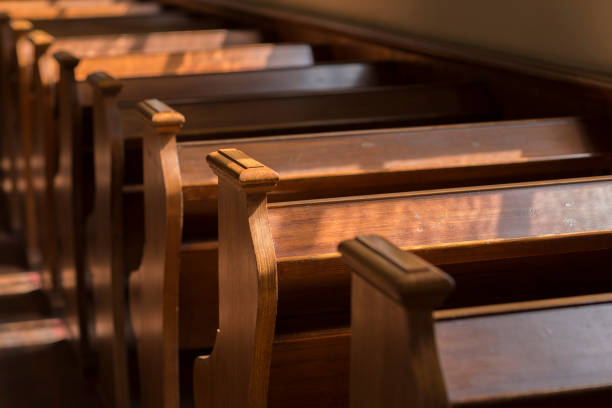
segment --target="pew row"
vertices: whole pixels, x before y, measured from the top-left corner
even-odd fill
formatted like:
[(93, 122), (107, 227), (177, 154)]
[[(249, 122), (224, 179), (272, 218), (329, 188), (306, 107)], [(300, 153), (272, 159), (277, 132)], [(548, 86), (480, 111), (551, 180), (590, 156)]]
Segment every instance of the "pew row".
[[(349, 276), (336, 251), (337, 243), (356, 235), (376, 233), (390, 237), (404, 250), (409, 250), (451, 273), (461, 291), (448, 305), (461, 305), (458, 300), (465, 299), (467, 305), (498, 303), (522, 298), (539, 299), (554, 293), (568, 295), (611, 290), (605, 267), (612, 244), (612, 213), (607, 204), (612, 182), (609, 176), (479, 187), (268, 204), (266, 195), (278, 181), (278, 174), (250, 158), (232, 151), (222, 151), (208, 156), (209, 163), (219, 178), (219, 326), (212, 354), (198, 359), (194, 367), (195, 398), (198, 407), (235, 406), (284, 406), (290, 400), (294, 406), (345, 406), (348, 402), (348, 339), (338, 332), (346, 323), (337, 314), (349, 316)], [(575, 274), (576, 265), (580, 265), (580, 274)], [(327, 369), (318, 371), (321, 364)], [(474, 268), (479, 263), (485, 268)]]
[[(84, 80), (86, 75), (102, 67), (118, 77), (139, 75), (144, 76), (171, 74), (235, 71), (292, 66), (300, 66), (312, 64), (312, 54), (308, 45), (254, 44), (253, 45), (233, 46), (219, 49), (178, 53), (132, 54), (114, 57), (98, 57), (82, 59), (75, 71), (76, 80)], [(45, 180), (43, 189), (35, 188), (37, 195), (47, 194), (44, 199), (39, 198), (35, 201), (42, 204), (37, 213), (41, 215), (41, 237), (43, 243), (53, 243), (56, 235), (53, 226), (44, 220), (53, 220), (55, 211), (53, 207), (53, 178), (57, 170), (57, 144), (55, 132), (56, 126), (53, 114), (54, 110), (52, 88), (57, 76), (40, 74), (43, 69), (40, 64), (36, 64), (34, 81), (37, 95), (34, 116), (38, 118), (38, 126), (33, 135), (33, 145), (38, 148), (34, 150), (32, 160), (41, 166), (32, 169), (34, 180), (38, 177)], [(49, 43), (36, 40), (37, 60)], [(49, 248), (43, 258), (55, 266), (53, 249)], [(171, 48), (172, 43), (165, 46)], [(57, 276), (52, 271), (51, 276)], [(56, 282), (55, 288), (60, 285)]]
[[(93, 132), (92, 114), (93, 96), (90, 85), (83, 81), (77, 81), (76, 70), (80, 60), (67, 53), (55, 53), (60, 66), (60, 79), (58, 85), (58, 166), (51, 166), (50, 175), (54, 177), (53, 194), (57, 203), (57, 217), (61, 247), (59, 267), (60, 290), (66, 298), (69, 325), (75, 338), (82, 339), (82, 348), (86, 349), (88, 342), (86, 338), (88, 323), (85, 313), (85, 298), (78, 299), (77, 293), (85, 297), (85, 280), (83, 260), (85, 236), (85, 219), (92, 207), (93, 184), (84, 182), (93, 178), (92, 136)], [(207, 94), (209, 88), (215, 81), (204, 75), (194, 75), (184, 76), (170, 75), (161, 77), (145, 78), (133, 77), (121, 80), (124, 86), (119, 100), (124, 103), (135, 102), (150, 94), (161, 94), (176, 98)], [(288, 70), (287, 80), (316, 80), (326, 75), (321, 87), (331, 87), (334, 81), (339, 81), (338, 86), (348, 86), (359, 81), (359, 75), (367, 73), (367, 69), (349, 66), (346, 73), (340, 68), (331, 68), (329, 74), (322, 69), (314, 69), (301, 76), (299, 68)], [(232, 89), (236, 93), (239, 86), (250, 79), (259, 80), (267, 76), (254, 71), (227, 76), (215, 76), (211, 78), (222, 78), (215, 90), (211, 90), (210, 94), (221, 94)], [(295, 59), (285, 53), (288, 65), (311, 66), (312, 55), (308, 46), (286, 46), (288, 53), (295, 51)], [(118, 81), (104, 75), (98, 82), (100, 86), (113, 88)], [(136, 75), (140, 66), (135, 64), (131, 74)], [(339, 80), (343, 74), (348, 74), (352, 78)], [(273, 68), (278, 61), (273, 59), (269, 63)], [(277, 89), (270, 85), (271, 80), (268, 76), (267, 86)], [(101, 100), (99, 110), (107, 103)], [(298, 85), (290, 84), (289, 88), (295, 87), (299, 89)], [(283, 46), (278, 46), (281, 57)], [(229, 84), (236, 79), (236, 85)]]
[[(10, 137), (11, 132), (21, 132), (24, 127), (30, 127), (32, 120), (31, 106), (23, 99), (32, 87), (31, 73), (34, 55), (23, 36), (34, 27), (30, 22), (22, 20), (10, 20), (7, 13), (0, 13), (0, 28), (3, 53), (0, 62), (3, 70), (10, 75), (2, 75), (2, 98), (8, 102), (1, 118), (8, 128), (4, 135), (2, 142), (6, 147), (5, 152), (10, 155), (6, 161), (11, 171), (6, 173), (10, 183), (11, 211), (9, 217), (13, 220), (12, 228), (17, 231), (24, 229), (27, 241), (29, 265), (40, 265), (41, 256), (39, 252), (35, 229), (32, 186), (26, 186), (26, 180), (31, 180), (29, 163), (23, 163), (22, 155), (29, 157), (30, 136), (26, 135), (24, 145), (20, 145), (21, 137)], [(142, 16), (78, 19), (71, 19), (69, 23), (50, 20), (35, 21), (36, 27), (40, 25), (56, 36), (64, 36), (66, 27), (79, 28), (71, 34), (100, 34), (139, 33), (155, 31), (184, 30), (192, 30), (196, 28), (221, 28), (221, 21), (210, 18), (197, 19), (178, 13), (166, 13), (149, 17)], [(20, 104), (14, 103), (19, 98)]]
[(447, 318), (434, 311), (453, 289), (454, 283), (450, 276), (417, 256), (403, 251), (380, 236), (362, 236), (340, 243), (339, 250), (352, 273), (351, 296), (350, 369), (350, 404), (352, 408), (382, 406), (388, 407), (509, 406), (567, 407), (580, 405), (607, 406), (612, 396), (612, 375), (609, 344), (612, 295), (608, 293), (580, 298), (564, 298), (541, 302), (528, 302), (488, 306), (485, 310), (465, 310), (462, 317)]
[[(183, 348), (194, 349), (211, 347), (217, 326), (216, 259), (216, 179), (201, 160), (206, 154), (222, 147), (237, 146), (269, 160), (283, 175), (280, 187), (271, 199), (280, 200), (420, 188), (426, 185), (443, 186), (560, 176), (565, 170), (582, 168), (586, 174), (600, 174), (609, 172), (608, 154), (592, 150), (592, 139), (584, 130), (594, 128), (576, 119), (559, 119), (392, 130), (362, 131), (300, 136), (283, 136), (241, 140), (176, 143), (176, 134), (169, 134), (165, 123), (155, 124), (166, 115), (181, 120), (167, 108), (150, 104), (141, 106), (154, 120), (150, 125), (159, 127), (161, 133), (156, 137), (146, 136), (144, 142), (146, 243), (141, 268), (131, 276), (131, 314), (137, 337), (142, 342), (164, 337), (165, 347), (176, 355), (178, 340)], [(162, 352), (142, 351), (141, 359), (149, 363)], [(141, 338), (140, 319), (147, 319), (149, 339)], [(125, 185), (123, 201), (128, 202), (138, 190)], [(176, 359), (168, 363), (168, 378), (175, 378)], [(525, 143), (538, 137), (541, 144)], [(135, 213), (129, 216), (126, 209), (125, 220), (134, 219)], [(112, 275), (120, 277), (126, 273), (125, 269)], [(125, 236), (136, 227), (124, 228)], [(524, 146), (532, 146), (534, 150), (521, 150)], [(98, 218), (101, 229), (105, 218)], [(103, 247), (94, 251), (101, 255)], [(126, 259), (125, 265), (134, 263)]]
[[(360, 106), (369, 113), (368, 119), (373, 125), (443, 121), (462, 116), (480, 115), (489, 109), (487, 93), (477, 86), (468, 84), (455, 86), (443, 85), (424, 87), (420, 86), (315, 92), (305, 94), (273, 95), (245, 98), (246, 106), (243, 110), (246, 116), (256, 100), (267, 123), (266, 127), (257, 122), (263, 116), (249, 116), (253, 123), (251, 135), (277, 130), (298, 132), (306, 128), (319, 129), (369, 125), (347, 106)], [(141, 211), (133, 210), (121, 216), (116, 213), (123, 207), (122, 190), (117, 188), (122, 182), (121, 169), (130, 167), (117, 152), (123, 149), (124, 139), (127, 143), (125, 157), (136, 150), (140, 156), (140, 145), (132, 143), (142, 138), (142, 131), (131, 127), (131, 122), (122, 122), (122, 129), (112, 128), (118, 123), (116, 114), (125, 113), (128, 120), (133, 118), (133, 108), (119, 110), (108, 109), (114, 104), (110, 102), (105, 105), (94, 103), (96, 197), (89, 227), (91, 239), (87, 239), (90, 269), (93, 283), (96, 317), (124, 321), (124, 293), (120, 290), (107, 288), (110, 283), (116, 288), (122, 288), (126, 273), (133, 269), (127, 265), (137, 264), (140, 258), (135, 251), (143, 240), (136, 235), (142, 232), (142, 224), (137, 225)], [(154, 344), (154, 352), (149, 352), (146, 330), (136, 330), (146, 358), (140, 358), (143, 395), (152, 404), (162, 401), (172, 405), (178, 396), (178, 379), (172, 369), (163, 371), (163, 376), (151, 375), (159, 369), (158, 358), (163, 350)], [(223, 133), (218, 125), (213, 126), (215, 137), (229, 137), (242, 114), (239, 105), (243, 99), (231, 99), (232, 112), (226, 112), (225, 117), (217, 114), (219, 106), (228, 105), (228, 100), (182, 104), (181, 107), (189, 107), (194, 118), (213, 118), (229, 129)], [(185, 137), (192, 140), (211, 136), (209, 124), (196, 121), (187, 129)], [(317, 103), (330, 98), (334, 103), (325, 104), (330, 108), (324, 117), (314, 123), (310, 121)], [(124, 242), (133, 242), (123, 255), (119, 238), (114, 238), (112, 248), (104, 238), (114, 230), (125, 232)], [(156, 101), (145, 105), (145, 111), (157, 118), (156, 111), (169, 109)], [(293, 111), (279, 117), (279, 102), (293, 104)], [(126, 347), (118, 328), (109, 341), (117, 342), (121, 347)], [(455, 106), (456, 96), (461, 94), (466, 105)], [(146, 319), (137, 312), (136, 328)], [(116, 220), (111, 227), (108, 222), (109, 211), (114, 211), (111, 220)], [(106, 326), (106, 322), (96, 318), (94, 324)], [(427, 108), (418, 107), (418, 101), (425, 102)], [(160, 333), (155, 323), (151, 332)], [(138, 125), (142, 129), (142, 119), (137, 117)], [(115, 177), (108, 171), (115, 167)], [(241, 124), (240, 133), (245, 131), (245, 126)], [(151, 291), (145, 287), (146, 297)], [(172, 348), (176, 354), (177, 348), (175, 343)], [(105, 98), (112, 102), (111, 94)], [(384, 99), (388, 105), (379, 104)], [(92, 78), (94, 84), (99, 78)], [(406, 105), (400, 106), (400, 99)], [(158, 382), (163, 378), (163, 385)]]

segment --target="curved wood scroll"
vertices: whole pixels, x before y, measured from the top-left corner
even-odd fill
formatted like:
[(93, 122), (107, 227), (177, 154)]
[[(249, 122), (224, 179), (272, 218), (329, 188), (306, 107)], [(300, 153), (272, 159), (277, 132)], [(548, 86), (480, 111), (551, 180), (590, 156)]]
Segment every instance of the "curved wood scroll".
[(226, 407), (267, 407), (267, 394), (278, 297), (276, 259), (267, 216), (267, 193), (278, 183), (278, 174), (236, 149), (223, 149), (208, 155), (207, 160), (219, 179), (219, 328), (212, 355), (197, 358), (194, 369), (194, 396), (197, 408)]
[(350, 404), (351, 408), (370, 407), (399, 407), (441, 408), (449, 405), (439, 360), (434, 332), (433, 311), (453, 289), (454, 283), (451, 277), (415, 255), (403, 251), (379, 236), (369, 235), (342, 242), (338, 247), (345, 261), (354, 272), (352, 278), (351, 361)]
[(93, 116), (94, 120), (94, 147), (97, 154), (94, 158), (95, 184), (94, 208), (91, 217), (88, 221), (87, 259), (92, 281), (95, 319), (94, 330), (99, 357), (100, 379), (106, 395), (112, 399), (112, 407), (130, 407), (129, 386), (127, 370), (127, 352), (125, 328), (126, 314), (124, 275), (122, 259), (124, 248), (122, 237), (122, 198), (120, 193), (123, 180), (123, 141), (121, 135), (119, 112), (117, 105), (117, 96), (121, 87), (120, 82), (107, 80), (105, 75), (91, 74), (88, 79), (94, 90)]
[(178, 305), (179, 263), (182, 223), (182, 201), (180, 173), (176, 145), (176, 136), (184, 123), (184, 117), (158, 100), (147, 100), (138, 105), (149, 130), (143, 140), (145, 222), (145, 241), (141, 266), (130, 278), (130, 311), (137, 344), (142, 402), (142, 407), (179, 408), (178, 357)]

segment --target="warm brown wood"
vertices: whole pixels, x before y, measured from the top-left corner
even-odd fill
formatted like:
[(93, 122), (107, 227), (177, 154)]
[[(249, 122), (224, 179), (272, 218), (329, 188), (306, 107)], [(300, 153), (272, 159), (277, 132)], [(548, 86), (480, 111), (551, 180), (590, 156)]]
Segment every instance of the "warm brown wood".
[(255, 30), (221, 29), (202, 30), (164, 31), (159, 32), (94, 35), (90, 35), (71, 37), (59, 37), (48, 50), (49, 55), (62, 51), (67, 51), (77, 58), (88, 58), (104, 56), (108, 57), (134, 53), (138, 54), (167, 52), (172, 51), (198, 51), (210, 49), (217, 49), (233, 45), (241, 45), (261, 42), (261, 34)]
[(57, 290), (60, 286), (57, 273), (57, 232), (55, 220), (55, 203), (53, 195), (52, 182), (56, 167), (56, 124), (54, 115), (51, 89), (46, 85), (50, 82), (49, 73), (41, 62), (41, 58), (51, 45), (52, 38), (42, 31), (35, 30), (28, 34), (28, 39), (32, 44), (34, 51), (34, 57), (32, 67), (31, 89), (21, 97), (31, 102), (32, 123), (28, 124), (30, 129), (21, 129), (25, 133), (31, 135), (32, 144), (31, 157), (29, 157), (31, 170), (37, 221), (38, 244), (42, 254), (42, 262), (43, 282), (45, 287), (50, 290)]
[[(80, 108), (76, 85), (75, 70), (80, 60), (67, 53), (55, 53), (59, 63), (61, 76), (58, 89), (59, 131), (58, 164), (49, 164), (49, 174), (56, 177), (53, 195), (64, 204), (58, 207), (57, 218), (62, 230), (60, 241), (66, 253), (60, 253), (60, 275), (67, 274), (67, 282), (83, 282), (76, 287), (84, 287), (85, 277), (83, 261), (81, 257), (84, 245), (84, 217), (89, 213), (90, 187), (83, 183), (89, 177), (93, 177), (93, 171), (87, 163), (92, 159), (86, 155), (91, 154), (89, 142), (92, 130), (84, 130), (84, 111)], [(272, 56), (268, 62), (272, 68), (278, 63), (291, 65), (309, 65), (312, 61), (312, 54), (309, 46), (295, 45), (267, 46), (260, 51), (271, 50)], [(65, 289), (69, 296), (68, 305), (69, 315), (74, 317), (79, 316), (81, 323), (81, 334), (88, 325), (84, 309), (79, 311), (78, 304), (85, 305), (71, 295), (71, 286)], [(108, 111), (119, 108), (116, 99), (106, 97), (106, 93), (100, 92), (98, 105)], [(135, 64), (130, 73), (135, 74), (137, 69), (148, 68), (147, 62), (137, 61), (146, 54), (132, 54), (130, 58)], [(111, 129), (117, 124), (111, 122), (99, 127), (98, 133), (102, 132), (99, 137), (109, 138), (102, 130)], [(96, 77), (96, 84), (112, 86), (116, 81)], [(112, 116), (98, 112), (96, 120), (109, 120)], [(118, 159), (117, 164), (123, 167), (123, 159)], [(250, 54), (251, 48), (245, 47), (246, 54)], [(173, 73), (173, 67), (167, 67), (169, 73)], [(101, 175), (103, 181), (111, 176)], [(120, 186), (115, 192), (121, 194)], [(53, 168), (58, 168), (57, 176)], [(125, 57), (119, 61), (126, 62)], [(222, 70), (229, 67), (221, 67)]]
[[(547, 280), (558, 283), (575, 269), (565, 270), (563, 254), (568, 253), (582, 261), (581, 277), (572, 275), (572, 285), (595, 278), (603, 268), (601, 260), (593, 262), (590, 258), (593, 251), (610, 251), (612, 221), (605, 200), (609, 193), (610, 177), (564, 181), (542, 182), (430, 192), (309, 201), (268, 205), (268, 220), (275, 251), (274, 261), (278, 269), (278, 315), (276, 327), (277, 336), (285, 332), (297, 333), (311, 330), (308, 316), (318, 316), (318, 327), (342, 327), (343, 319), (334, 322), (333, 316), (347, 312), (348, 280), (345, 269), (337, 262), (336, 243), (352, 235), (379, 232), (391, 238), (406, 250), (410, 250), (436, 264), (447, 265), (498, 260), (500, 265), (490, 264), (489, 276), (473, 275), (474, 281), (467, 280), (469, 269), (455, 278), (468, 285), (462, 289), (473, 295), (491, 283), (487, 280), (502, 281), (508, 291), (516, 291), (525, 280), (522, 273), (533, 279), (530, 260), (538, 255), (554, 256), (558, 260), (548, 271)], [(299, 401), (305, 405), (334, 406), (345, 397), (346, 388), (326, 380), (316, 381), (311, 370), (306, 370), (299, 376), (306, 388), (315, 387), (320, 393)], [(316, 366), (324, 352), (314, 341), (310, 352), (300, 347), (304, 337), (298, 335), (291, 341), (294, 352), (271, 361), (281, 367), (296, 359), (307, 360), (310, 367)], [(523, 258), (523, 262), (513, 269), (512, 280), (496, 273), (505, 260)], [(282, 369), (277, 366), (270, 390), (282, 390), (285, 384)], [(241, 222), (236, 217), (224, 219), (220, 212), (219, 224), (222, 231), (226, 222), (230, 224)], [(210, 375), (208, 367), (196, 367), (196, 377)], [(280, 401), (272, 394), (265, 399), (274, 407)], [(239, 250), (235, 250), (228, 258), (239, 257)], [(207, 390), (206, 382), (194, 385)], [(237, 340), (224, 338), (229, 344)]]
[(83, 18), (88, 17), (103, 17), (133, 15), (138, 16), (143, 16), (155, 14), (159, 14), (161, 10), (158, 4), (152, 3), (100, 3), (96, 4), (92, 3), (79, 2), (80, 4), (69, 3), (65, 4), (50, 4), (42, 1), (4, 2), (0, 2), (0, 10), (8, 13), (11, 18), (35, 20)]
[(377, 235), (358, 237), (340, 244), (339, 249), (345, 262), (353, 272), (351, 284), (351, 349), (350, 404), (351, 408), (380, 406), (389, 407), (449, 407), (434, 334), (433, 310), (439, 306), (454, 286), (452, 278), (413, 254), (401, 250)]
[[(131, 291), (130, 308), (137, 342), (142, 401), (144, 407), (179, 407), (178, 358), (177, 348), (178, 336), (177, 320), (178, 316), (178, 276), (180, 247), (175, 240), (166, 239), (180, 233), (182, 220), (181, 216), (182, 200), (180, 189), (180, 176), (176, 154), (166, 154), (176, 150), (176, 134), (184, 122), (184, 118), (179, 114), (151, 101), (139, 105), (152, 127), (144, 145), (144, 153), (152, 158), (145, 169), (145, 179), (164, 180), (164, 185), (147, 184), (150, 188), (145, 189), (145, 197), (149, 203), (145, 208), (145, 217), (162, 216), (165, 220), (159, 224), (145, 224), (145, 233), (148, 238), (140, 269), (130, 277), (131, 288), (138, 288)], [(163, 276), (150, 276), (159, 273), (158, 263), (174, 273)], [(118, 279), (117, 284), (123, 286), (125, 278), (114, 276)], [(117, 148), (122, 149), (123, 140), (119, 139), (120, 144)]]
[[(96, 191), (93, 210), (93, 218), (89, 221), (87, 257), (94, 298), (94, 307), (98, 312), (94, 321), (94, 329), (99, 365), (99, 376), (104, 389), (104, 393), (110, 400), (110, 405), (126, 408), (130, 406), (129, 382), (127, 372), (127, 358), (125, 324), (126, 318), (125, 311), (127, 306), (124, 299), (123, 268), (115, 263), (117, 259), (121, 259), (124, 249), (123, 235), (121, 230), (122, 220), (122, 199), (112, 193), (122, 184), (122, 169), (115, 166), (122, 161), (113, 160), (113, 156), (121, 153), (122, 140), (119, 133), (117, 112), (101, 104), (114, 98), (121, 88), (112, 84), (104, 84), (97, 87), (98, 92), (104, 92), (109, 98), (97, 98), (94, 107), (94, 129), (98, 128), (109, 137), (102, 139), (95, 139), (94, 143), (97, 153), (94, 157), (94, 172), (100, 175), (96, 180)], [(110, 229), (105, 227), (109, 220), (119, 220)], [(94, 76), (91, 81), (99, 79)]]
[[(445, 406), (444, 381), (452, 406), (571, 406), (581, 400), (588, 401), (589, 406), (605, 406), (609, 401), (612, 382), (608, 347), (610, 304), (580, 306), (567, 299), (564, 307), (547, 310), (530, 309), (531, 305), (500, 315), (487, 315), (435, 322), (435, 341), (431, 308), (422, 308), (421, 302), (425, 300), (434, 304), (441, 299), (435, 283), (425, 281), (445, 274), (429, 271), (433, 267), (417, 257), (402, 251), (379, 238), (371, 245), (372, 237), (367, 237), (369, 242), (364, 243), (362, 237), (343, 243), (340, 249), (354, 273), (351, 339), (351, 406), (407, 406), (406, 402), (392, 401), (393, 397), (408, 397), (412, 405)], [(405, 275), (393, 277), (393, 273), (409, 268), (413, 257), (421, 266), (414, 276)], [(424, 318), (425, 330), (413, 330), (410, 323), (416, 314)], [(440, 384), (433, 388), (427, 383), (405, 383), (416, 374), (417, 382), (437, 377)], [(435, 353), (436, 343), (440, 356), (423, 357), (423, 353), (417, 353), (419, 344), (425, 344), (426, 350)], [(442, 398), (442, 405), (432, 403), (431, 398)], [(386, 248), (381, 251), (381, 241)], [(388, 387), (383, 393), (380, 387)]]
[(218, 176), (225, 181), (220, 185), (219, 204), (220, 217), (241, 218), (241, 223), (220, 225), (219, 234), (222, 243), (219, 248), (220, 255), (219, 272), (219, 327), (215, 349), (211, 356), (202, 357), (195, 361), (194, 382), (198, 385), (193, 393), (198, 407), (244, 406), (265, 407), (276, 314), (277, 288), (276, 266), (273, 260), (274, 245), (267, 227), (266, 210), (266, 193), (278, 182), (278, 174), (238, 151), (227, 149), (209, 156), (209, 162)]

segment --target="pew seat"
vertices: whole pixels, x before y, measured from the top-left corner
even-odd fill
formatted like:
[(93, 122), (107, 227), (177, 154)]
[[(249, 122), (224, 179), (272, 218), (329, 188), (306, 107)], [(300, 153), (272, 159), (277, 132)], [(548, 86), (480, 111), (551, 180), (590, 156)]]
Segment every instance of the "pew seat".
[(611, 294), (494, 305), (457, 311), (431, 312), (453, 288), (453, 281), (448, 275), (415, 255), (404, 252), (386, 240), (376, 236), (361, 236), (340, 244), (340, 249), (347, 264), (353, 271), (352, 290), (350, 407), (354, 408), (377, 406), (397, 407), (414, 406), (442, 407), (451, 406), (517, 407), (522, 406), (568, 407), (585, 404), (589, 406), (607, 406), (612, 395), (612, 375), (609, 339), (612, 328)]

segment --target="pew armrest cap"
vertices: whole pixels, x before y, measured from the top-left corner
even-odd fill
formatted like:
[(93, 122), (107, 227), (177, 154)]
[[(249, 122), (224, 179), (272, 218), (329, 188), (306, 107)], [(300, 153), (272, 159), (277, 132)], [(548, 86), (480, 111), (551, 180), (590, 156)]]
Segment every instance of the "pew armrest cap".
[(138, 104), (138, 108), (141, 113), (150, 123), (158, 133), (173, 134), (177, 134), (185, 123), (185, 119), (183, 115), (170, 107), (161, 101), (156, 99), (150, 99), (142, 101)]
[(88, 75), (87, 80), (90, 85), (94, 88), (94, 90), (98, 91), (105, 95), (112, 96), (117, 95), (120, 91), (122, 87), (122, 83), (118, 80), (112, 77), (104, 72), (95, 72)]
[(10, 21), (10, 29), (18, 36), (24, 35), (33, 29), (33, 25), (30, 21), (22, 19), (16, 19)]
[(59, 51), (55, 53), (54, 52), (53, 56), (62, 68), (74, 69), (79, 63), (81, 60), (69, 52), (65, 51)]
[(260, 192), (262, 193), (270, 191), (275, 187), (279, 180), (279, 175), (273, 170), (252, 158), (240, 150), (234, 149), (221, 149), (207, 155), (207, 161), (209, 165), (219, 177), (224, 177), (234, 182), (241, 188), (253, 192)]
[(54, 40), (53, 36), (42, 30), (34, 30), (29, 33), (28, 36), (29, 41), (34, 45), (35, 51), (38, 55), (40, 55), (47, 51), (48, 48), (50, 47)]
[(348, 266), (357, 274), (389, 297), (407, 306), (422, 309), (437, 308), (454, 288), (454, 280), (444, 272), (414, 254), (402, 250), (384, 238), (376, 235), (362, 235), (353, 239), (342, 242), (339, 246), (339, 250)]

